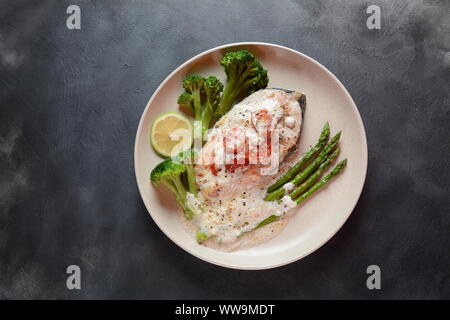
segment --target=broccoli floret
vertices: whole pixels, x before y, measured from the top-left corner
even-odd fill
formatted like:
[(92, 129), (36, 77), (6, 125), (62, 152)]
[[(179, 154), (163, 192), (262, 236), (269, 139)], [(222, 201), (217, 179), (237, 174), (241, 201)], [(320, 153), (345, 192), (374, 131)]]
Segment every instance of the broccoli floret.
[(230, 110), (234, 102), (242, 95), (248, 95), (260, 89), (267, 87), (269, 79), (268, 80), (267, 70), (264, 69), (259, 61), (255, 59), (252, 53), (246, 50), (240, 50), (233, 52), (229, 52), (224, 55), (220, 61), (220, 63), (224, 68), (227, 78), (227, 82), (223, 94), (214, 114), (214, 121), (218, 120), (219, 118)]
[(227, 82), (225, 89), (220, 80), (213, 76), (206, 78), (196, 74), (188, 76), (183, 80), (182, 85), (185, 90), (178, 98), (178, 104), (183, 108), (188, 110), (194, 114), (194, 138), (202, 137), (206, 141), (206, 132), (219, 118), (230, 110), (234, 102), (244, 95), (248, 95), (262, 88), (266, 88), (269, 80), (267, 74), (267, 70), (264, 69), (259, 61), (247, 50), (240, 50), (233, 52), (228, 52), (222, 58), (220, 63), (224, 68), (227, 78)]
[(205, 79), (201, 76), (195, 74), (187, 77), (183, 80), (182, 85), (185, 90), (178, 98), (178, 103), (181, 107), (192, 111), (195, 120), (194, 127), (194, 137), (199, 137), (206, 138), (205, 134), (208, 128), (209, 129), (212, 116), (219, 102), (220, 94), (223, 89), (223, 85), (220, 80), (213, 76), (211, 76)]
[[(191, 153), (191, 151), (187, 151), (180, 154), (173, 159), (167, 159), (157, 165), (151, 172), (150, 179), (155, 185), (162, 183), (165, 185), (175, 194), (177, 201), (188, 219), (191, 219), (199, 213), (193, 208), (187, 204), (187, 193), (188, 191), (197, 196), (197, 189), (195, 183), (195, 178), (193, 168), (193, 162), (187, 161), (188, 157), (193, 157), (195, 153)], [(188, 182), (187, 188), (182, 181), (184, 176)]]
[(194, 94), (197, 90), (199, 93), (202, 89), (205, 81), (205, 78), (199, 75), (195, 74), (188, 76), (182, 81), (182, 85), (186, 92)]
[[(197, 121), (201, 121), (202, 110), (202, 106), (201, 99), (204, 88), (205, 79), (201, 76), (195, 74), (187, 77), (183, 80), (182, 85), (186, 92), (185, 93), (191, 95), (194, 110), (195, 120)], [(179, 98), (183, 99), (187, 99), (187, 96), (185, 94), (185, 98)]]
[(188, 111), (192, 114), (194, 115), (195, 114), (193, 104), (193, 98), (191, 94), (186, 92), (184, 92), (178, 97), (177, 104), (182, 108), (183, 108)]
[(208, 128), (209, 130), (211, 120), (220, 100), (220, 95), (223, 89), (223, 85), (219, 79), (214, 76), (210, 76), (206, 79), (204, 89), (206, 97), (205, 106), (202, 117), (202, 135), (204, 140), (206, 140), (206, 132)]

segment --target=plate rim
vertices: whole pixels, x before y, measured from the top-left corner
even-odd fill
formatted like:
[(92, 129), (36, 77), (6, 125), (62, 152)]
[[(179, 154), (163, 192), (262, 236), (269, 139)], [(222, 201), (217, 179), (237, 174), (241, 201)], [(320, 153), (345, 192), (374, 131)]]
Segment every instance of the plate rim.
[[(320, 248), (332, 238), (342, 227), (347, 221), (354, 210), (362, 194), (367, 176), (368, 162), (368, 150), (367, 137), (363, 121), (359, 110), (349, 92), (337, 77), (323, 65), (311, 57), (296, 50), (285, 46), (266, 42), (235, 42), (214, 47), (198, 54), (187, 60), (167, 75), (150, 97), (140, 118), (135, 138), (134, 147), (134, 169), (136, 181), (140, 196), (148, 213), (152, 219), (165, 236), (182, 249), (197, 258), (215, 265), (227, 268), (241, 270), (262, 270), (275, 268), (290, 264), (299, 260), (309, 255)], [(281, 262), (259, 266), (260, 267), (250, 266), (238, 266), (231, 264), (221, 262), (205, 257), (172, 238), (160, 225), (154, 217), (144, 196), (139, 180), (137, 172), (138, 162), (138, 139), (142, 133), (144, 120), (149, 110), (149, 107), (160, 91), (173, 75), (190, 63), (200, 58), (213, 52), (231, 47), (236, 47), (239, 46), (266, 46), (286, 50), (299, 55), (303, 58), (316, 65), (333, 79), (343, 91), (351, 103), (352, 108), (356, 111), (357, 119), (357, 124), (360, 128), (363, 136), (363, 179), (358, 195), (347, 215), (338, 228), (321, 242), (313, 248), (293, 258)]]

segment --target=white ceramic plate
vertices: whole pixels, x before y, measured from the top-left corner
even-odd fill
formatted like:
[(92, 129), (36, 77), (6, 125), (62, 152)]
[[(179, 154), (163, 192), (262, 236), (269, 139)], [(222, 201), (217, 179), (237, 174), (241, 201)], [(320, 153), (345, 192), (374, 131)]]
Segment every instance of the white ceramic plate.
[[(356, 106), (348, 92), (335, 76), (323, 66), (311, 58), (294, 50), (277, 45), (265, 43), (235, 43), (214, 48), (198, 55), (183, 64), (169, 75), (158, 88), (149, 101), (140, 120), (135, 143), (135, 172), (140, 193), (147, 209), (157, 225), (176, 244), (193, 255), (208, 262), (226, 267), (240, 269), (266, 269), (288, 264), (304, 257), (319, 248), (337, 232), (348, 218), (357, 202), (365, 181), (367, 166), (367, 141), (362, 121)], [(151, 148), (149, 140), (149, 131), (153, 120), (159, 113), (179, 110), (175, 100), (182, 91), (181, 80), (189, 73), (199, 73), (205, 76), (212, 74), (225, 81), (224, 72), (218, 62), (224, 52), (244, 48), (250, 50), (268, 71), (270, 82), (268, 87), (282, 88), (300, 91), (306, 94), (307, 104), (300, 142), (300, 153), (315, 143), (325, 121), (329, 121), (333, 134), (342, 129), (341, 144), (341, 158), (348, 157), (348, 164), (343, 173), (326, 188), (316, 194), (298, 209), (298, 213), (291, 219), (288, 225), (281, 233), (271, 240), (254, 248), (228, 253), (218, 251), (201, 246), (184, 230), (176, 212), (177, 206), (173, 197), (164, 187), (154, 188), (149, 181), (149, 175), (154, 166), (162, 160)]]

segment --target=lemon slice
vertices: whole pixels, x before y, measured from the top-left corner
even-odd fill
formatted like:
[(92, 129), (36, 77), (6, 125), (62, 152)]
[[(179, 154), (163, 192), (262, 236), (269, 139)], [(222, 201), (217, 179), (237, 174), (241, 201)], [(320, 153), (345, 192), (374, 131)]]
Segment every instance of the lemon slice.
[(187, 150), (191, 147), (193, 139), (193, 130), (191, 122), (181, 114), (174, 112), (169, 112), (160, 115), (154, 120), (150, 134), (150, 139), (153, 147), (156, 152), (165, 157), (170, 157), (175, 156), (181, 152)]

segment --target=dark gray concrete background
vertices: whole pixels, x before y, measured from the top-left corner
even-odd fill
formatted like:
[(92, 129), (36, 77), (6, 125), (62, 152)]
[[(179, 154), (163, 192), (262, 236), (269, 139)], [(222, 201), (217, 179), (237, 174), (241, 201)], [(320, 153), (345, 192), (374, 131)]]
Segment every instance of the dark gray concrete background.
[[(450, 68), (449, 1), (413, 0), (334, 1), (330, 0), (288, 1), (143, 1), (86, 1), (24, 1), (0, 0), (0, 298), (309, 298), (450, 298), (450, 202), (449, 198), (450, 100), (449, 94)], [(214, 46), (239, 41), (260, 41), (276, 43), (301, 51), (325, 65), (341, 80), (355, 100), (364, 121), (369, 145), (369, 170), (363, 194), (348, 222), (327, 244), (303, 260), (277, 269), (251, 272), (224, 269), (198, 260), (176, 246), (159, 230), (144, 208), (136, 186), (133, 164), (134, 139), (139, 119), (149, 98), (160, 83), (172, 70), (191, 57)], [(66, 290), (66, 267), (71, 264), (81, 265), (82, 273), (82, 291)], [(380, 265), (382, 273), (382, 291), (369, 291), (366, 287), (366, 267), (372, 264)], [(66, 7), (76, 3), (82, 8), (81, 31), (71, 31), (66, 28)], [(382, 30), (367, 30), (365, 9), (371, 3), (381, 6)]]

